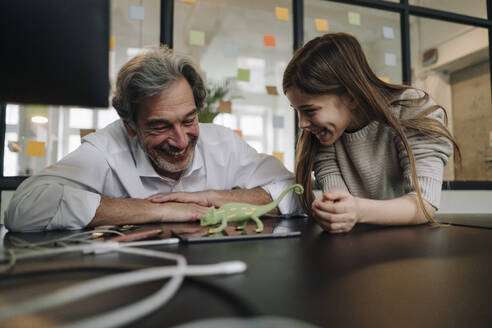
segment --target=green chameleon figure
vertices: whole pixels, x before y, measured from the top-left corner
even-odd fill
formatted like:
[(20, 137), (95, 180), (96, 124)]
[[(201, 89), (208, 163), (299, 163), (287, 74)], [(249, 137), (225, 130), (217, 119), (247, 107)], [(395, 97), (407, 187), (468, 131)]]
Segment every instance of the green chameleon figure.
[(263, 224), (259, 217), (276, 208), (285, 195), (292, 189), (294, 189), (295, 193), (299, 195), (304, 192), (304, 188), (299, 184), (294, 184), (288, 188), (274, 201), (265, 205), (254, 205), (243, 203), (229, 203), (222, 206), (216, 210), (215, 207), (211, 207), (201, 219), (200, 222), (201, 226), (208, 226), (221, 223), (218, 227), (208, 229), (209, 234), (221, 232), (227, 226), (228, 222), (243, 222), (236, 228), (240, 230), (244, 229), (249, 219), (253, 220), (257, 224), (256, 232), (258, 233), (263, 231)]

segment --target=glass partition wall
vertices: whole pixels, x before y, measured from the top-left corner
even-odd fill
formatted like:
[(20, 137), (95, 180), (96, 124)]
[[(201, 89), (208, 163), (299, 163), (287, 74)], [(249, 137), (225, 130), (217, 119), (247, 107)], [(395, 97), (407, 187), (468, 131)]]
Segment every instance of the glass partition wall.
[[(220, 87), (228, 89), (226, 95), (213, 100), (209, 109), (214, 114), (208, 120), (234, 129), (257, 151), (277, 156), (290, 170), (294, 170), (296, 123), (295, 114), (282, 92), (281, 83), (283, 71), (294, 50), (310, 39), (328, 32), (344, 31), (354, 34), (361, 42), (373, 69), (380, 78), (395, 83), (408, 83), (427, 90), (435, 100), (447, 110), (450, 128), (460, 144), (463, 154), (462, 163), (451, 162), (446, 168), (445, 180), (452, 182), (446, 188), (479, 189), (492, 189), (492, 120), (490, 70), (490, 53), (492, 0), (394, 0), (390, 1), (376, 0), (354, 1), (342, 0), (173, 0), (112, 0), (111, 5), (110, 79), (114, 86), (116, 73), (126, 61), (147, 48), (167, 43), (178, 53), (192, 57), (202, 68), (210, 91)], [(34, 174), (63, 157), (79, 145), (81, 136), (101, 128), (118, 118), (114, 108), (78, 108), (32, 104), (2, 104), (1, 132), (4, 142), (0, 182), (2, 193), (2, 214), (8, 199), (4, 191), (14, 189), (22, 178)]]
[(199, 1), (174, 1), (173, 48), (178, 53), (190, 56), (199, 64), (205, 75), (208, 88), (212, 90), (218, 86), (226, 87), (228, 92), (223, 98), (217, 100), (210, 110), (218, 114), (212, 121), (237, 131), (247, 143), (259, 152), (273, 155), (280, 159), (290, 170), (294, 170), (295, 114), (282, 92), (282, 74), (293, 52), (293, 29), (292, 4), (290, 0), (269, 1), (259, 0), (252, 1), (230, 0), (203, 0)]

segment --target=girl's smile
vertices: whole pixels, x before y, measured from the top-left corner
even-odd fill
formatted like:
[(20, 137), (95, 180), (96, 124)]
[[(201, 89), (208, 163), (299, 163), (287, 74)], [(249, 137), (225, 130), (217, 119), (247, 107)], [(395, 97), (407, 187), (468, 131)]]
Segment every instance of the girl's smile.
[(353, 127), (353, 110), (355, 107), (349, 100), (347, 96), (333, 95), (335, 94), (313, 95), (307, 94), (301, 91), (297, 88), (293, 87), (285, 93), (292, 106), (297, 112), (299, 120), (299, 127), (312, 133), (319, 139), (321, 144), (326, 145), (331, 145), (342, 135), (344, 131)]

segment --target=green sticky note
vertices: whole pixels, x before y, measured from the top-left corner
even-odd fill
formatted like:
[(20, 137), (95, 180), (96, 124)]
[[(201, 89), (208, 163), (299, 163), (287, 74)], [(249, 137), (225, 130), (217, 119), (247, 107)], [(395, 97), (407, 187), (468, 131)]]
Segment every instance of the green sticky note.
[(250, 80), (250, 71), (249, 69), (245, 69), (239, 68), (237, 72), (237, 79), (238, 81), (242, 81), (249, 82)]
[(348, 12), (348, 20), (350, 24), (355, 25), (356, 25), (360, 26), (360, 14), (356, 12)]
[(202, 31), (191, 30), (190, 33), (190, 38), (189, 42), (191, 46), (192, 45), (203, 46), (205, 43), (205, 33)]

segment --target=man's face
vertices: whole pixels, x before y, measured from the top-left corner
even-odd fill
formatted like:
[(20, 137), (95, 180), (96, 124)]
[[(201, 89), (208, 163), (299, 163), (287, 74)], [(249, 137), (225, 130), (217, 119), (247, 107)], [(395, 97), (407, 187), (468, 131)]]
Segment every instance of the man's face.
[(169, 89), (147, 99), (141, 103), (136, 119), (136, 131), (126, 123), (127, 132), (131, 136), (137, 135), (139, 143), (151, 161), (158, 174), (175, 179), (179, 178), (182, 172), (190, 166), (196, 144), (199, 136), (198, 113), (195, 103), (192, 90), (186, 79), (182, 78), (174, 83)]

